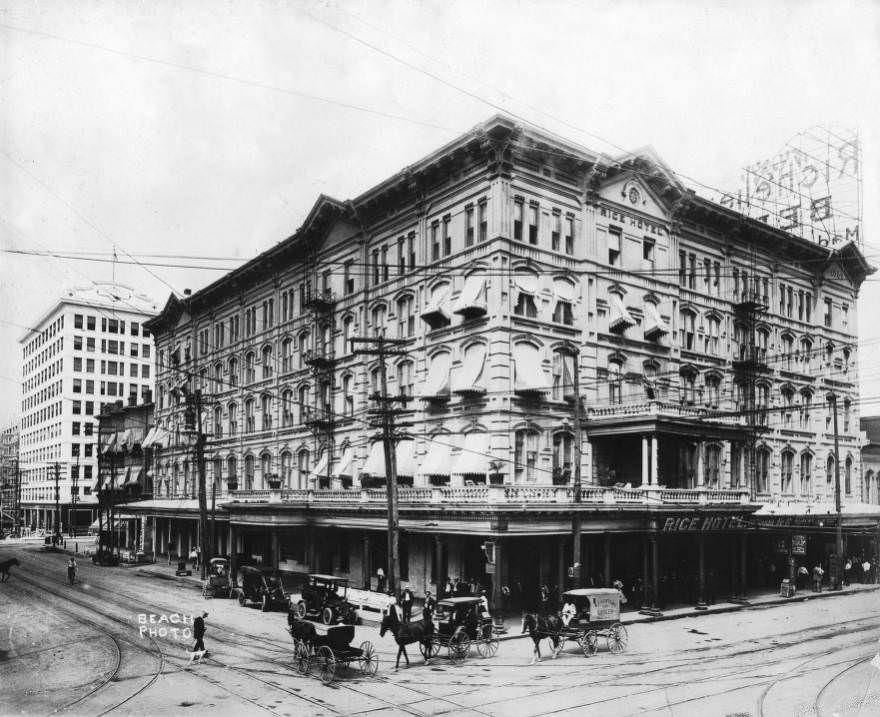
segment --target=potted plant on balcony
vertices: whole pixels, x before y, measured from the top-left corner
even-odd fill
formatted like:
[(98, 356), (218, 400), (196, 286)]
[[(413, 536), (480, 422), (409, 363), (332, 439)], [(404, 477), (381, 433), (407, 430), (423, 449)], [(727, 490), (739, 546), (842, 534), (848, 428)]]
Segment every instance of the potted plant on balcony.
[(228, 490), (233, 491), (238, 489), (238, 482), (237, 477), (230, 477), (227, 482), (227, 486)]
[(272, 474), (268, 476), (267, 481), (270, 490), (279, 490), (281, 487), (281, 481), (280, 477), (276, 474)]

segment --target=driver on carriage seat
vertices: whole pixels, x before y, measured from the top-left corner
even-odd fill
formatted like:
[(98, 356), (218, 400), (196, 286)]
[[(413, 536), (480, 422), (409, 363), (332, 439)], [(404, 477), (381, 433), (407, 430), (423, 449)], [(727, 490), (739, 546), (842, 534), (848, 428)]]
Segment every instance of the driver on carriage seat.
[(577, 615), (577, 610), (571, 599), (568, 599), (564, 605), (561, 612), (561, 618), (564, 626), (568, 628), (570, 621)]

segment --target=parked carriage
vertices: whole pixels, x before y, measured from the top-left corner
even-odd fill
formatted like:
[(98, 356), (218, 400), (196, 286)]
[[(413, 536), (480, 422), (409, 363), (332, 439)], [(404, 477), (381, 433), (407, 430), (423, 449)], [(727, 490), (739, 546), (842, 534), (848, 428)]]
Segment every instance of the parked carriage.
[(620, 622), (620, 604), (622, 596), (619, 590), (611, 588), (604, 589), (574, 589), (563, 593), (563, 604), (570, 602), (574, 605), (576, 611), (569, 624), (560, 631), (560, 650), (566, 641), (577, 641), (585, 656), (592, 656), (598, 651), (599, 639), (605, 637), (609, 651), (617, 655), (626, 649), (628, 638), (626, 629)]
[(208, 575), (203, 585), (203, 597), (208, 598), (232, 598), (235, 589), (230, 576), (230, 562), (228, 558), (222, 557), (215, 557), (210, 560), (208, 566)]
[(467, 657), (472, 644), (476, 646), (477, 653), (482, 657), (492, 657), (497, 653), (500, 641), (494, 636), (492, 620), (482, 612), (482, 599), (477, 597), (460, 597), (440, 600), (436, 604), (434, 621), (437, 627), (431, 639), (429, 655), (427, 643), (420, 643), (420, 650), (426, 659), (437, 656), (442, 648), (446, 647), (450, 661), (460, 663)]
[(289, 621), (291, 625), (290, 631), (294, 641), (294, 657), (296, 670), (303, 675), (308, 675), (315, 667), (321, 680), (325, 684), (333, 683), (338, 665), (350, 667), (356, 662), (363, 675), (375, 675), (378, 670), (378, 657), (371, 642), (365, 641), (356, 647), (352, 645), (355, 629), (353, 625), (339, 625), (328, 627), (325, 635), (316, 632), (313, 625), (308, 624), (309, 629), (297, 630), (296, 625), (297, 618), (290, 616)]
[(240, 580), (240, 586), (235, 591), (240, 605), (245, 606), (249, 603), (256, 603), (260, 605), (262, 611), (268, 611), (275, 608), (289, 609), (289, 596), (285, 593), (279, 576), (267, 578), (265, 574), (257, 567), (244, 565), (239, 568)]

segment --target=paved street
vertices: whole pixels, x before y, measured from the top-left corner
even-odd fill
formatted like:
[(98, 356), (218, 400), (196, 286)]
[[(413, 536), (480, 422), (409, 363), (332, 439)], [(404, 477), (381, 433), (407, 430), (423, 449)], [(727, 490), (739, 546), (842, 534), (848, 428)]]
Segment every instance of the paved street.
[[(531, 642), (526, 639), (504, 640), (496, 658), (482, 659), (474, 654), (462, 665), (453, 665), (442, 655), (426, 667), (417, 649), (409, 649), (412, 667), (394, 672), (395, 645), (390, 637), (380, 638), (375, 626), (358, 626), (355, 642), (371, 640), (381, 657), (378, 676), (365, 678), (356, 670), (340, 670), (333, 686), (295, 674), (284, 614), (242, 608), (230, 600), (203, 600), (192, 582), (158, 579), (156, 574), (139, 568), (98, 568), (82, 560), (78, 585), (66, 585), (65, 555), (42, 552), (38, 547), (3, 547), (1, 557), (17, 556), (22, 563), (0, 589), (0, 658), (3, 662), (0, 714), (44, 714), (58, 710), (70, 714), (149, 714), (400, 715), (489, 715), (493, 716), (567, 714), (626, 715), (870, 715), (880, 713), (880, 672), (867, 664), (878, 648), (877, 593), (873, 591), (771, 607), (629, 626), (629, 649), (617, 657), (604, 648), (587, 660), (571, 642), (555, 661), (543, 643), (544, 661), (530, 667)], [(203, 665), (188, 666), (183, 636), (140, 637), (138, 615), (196, 614), (208, 610), (206, 643), (211, 655)]]

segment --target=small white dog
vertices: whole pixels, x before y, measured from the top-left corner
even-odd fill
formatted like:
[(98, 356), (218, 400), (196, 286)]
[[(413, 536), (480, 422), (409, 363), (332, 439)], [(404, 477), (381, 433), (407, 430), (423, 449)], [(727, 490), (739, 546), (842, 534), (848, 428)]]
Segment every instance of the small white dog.
[(207, 652), (207, 650), (202, 650), (198, 651), (190, 652), (190, 656), (189, 663), (191, 664), (197, 662), (201, 662), (203, 658)]

